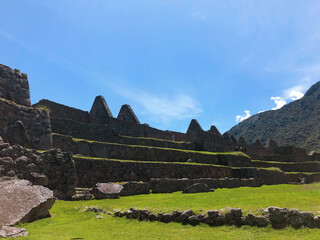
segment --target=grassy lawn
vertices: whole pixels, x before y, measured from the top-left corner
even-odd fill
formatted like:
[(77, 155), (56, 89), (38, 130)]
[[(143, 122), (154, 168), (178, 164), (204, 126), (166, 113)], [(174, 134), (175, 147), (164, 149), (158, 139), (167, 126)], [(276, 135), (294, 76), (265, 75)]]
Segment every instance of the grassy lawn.
[(263, 186), (259, 188), (254, 188), (218, 189), (212, 193), (206, 193), (185, 195), (180, 192), (171, 194), (155, 194), (126, 197), (116, 200), (99, 200), (72, 202), (57, 201), (51, 211), (52, 217), (47, 219), (43, 219), (32, 223), (20, 225), (29, 231), (29, 236), (21, 239), (44, 239), (48, 240), (55, 239), (225, 239), (319, 239), (320, 233), (320, 229), (308, 229), (304, 228), (297, 230), (290, 228), (282, 230), (275, 230), (270, 227), (264, 228), (249, 227), (247, 226), (239, 228), (233, 227), (210, 227), (204, 224), (196, 227), (188, 226), (184, 226), (178, 223), (173, 223), (167, 224), (156, 222), (140, 222), (137, 220), (128, 220), (124, 218), (114, 218), (106, 214), (102, 214), (103, 218), (99, 220), (93, 212), (83, 212), (83, 206), (97, 206), (108, 211), (119, 209), (126, 210), (133, 206), (140, 208), (146, 208), (155, 212), (169, 212), (175, 210), (185, 210), (190, 208), (197, 212), (201, 212), (212, 209), (220, 209), (228, 206), (242, 208), (245, 212), (271, 206), (295, 208), (315, 213), (320, 210), (320, 183), (316, 184), (304, 185), (289, 185)]

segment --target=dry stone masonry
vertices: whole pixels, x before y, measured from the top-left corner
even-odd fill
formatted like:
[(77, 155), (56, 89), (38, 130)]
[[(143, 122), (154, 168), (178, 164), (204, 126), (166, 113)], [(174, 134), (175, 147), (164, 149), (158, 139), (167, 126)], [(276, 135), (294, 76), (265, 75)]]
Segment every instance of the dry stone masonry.
[(145, 209), (143, 211), (133, 207), (124, 212), (117, 211), (114, 213), (114, 217), (125, 217), (128, 219), (137, 219), (140, 221), (157, 221), (165, 223), (176, 222), (183, 224), (188, 224), (193, 226), (197, 226), (201, 223), (206, 224), (212, 227), (227, 225), (227, 226), (234, 225), (238, 227), (246, 225), (250, 226), (265, 227), (269, 225), (276, 229), (279, 229), (291, 226), (296, 229), (303, 227), (312, 228), (320, 228), (320, 215), (315, 217), (312, 213), (300, 211), (296, 209), (291, 209), (274, 207), (270, 207), (262, 211), (261, 215), (249, 214), (245, 216), (240, 208), (227, 208), (219, 210), (210, 210), (203, 214), (195, 214), (191, 209), (184, 211), (175, 211), (171, 213), (153, 213)]

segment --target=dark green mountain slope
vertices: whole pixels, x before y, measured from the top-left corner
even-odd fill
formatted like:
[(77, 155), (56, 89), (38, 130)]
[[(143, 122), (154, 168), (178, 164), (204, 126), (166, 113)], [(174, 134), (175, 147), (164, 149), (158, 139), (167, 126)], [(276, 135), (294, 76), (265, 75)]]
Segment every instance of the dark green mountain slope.
[(227, 133), (230, 135), (235, 135), (238, 139), (241, 135), (248, 143), (252, 143), (257, 139), (265, 143), (268, 138), (275, 139), (279, 145), (293, 145), (305, 148), (309, 151), (314, 150), (320, 152), (320, 82), (317, 82), (308, 90), (303, 98), (292, 102), (277, 110), (272, 110), (260, 113), (250, 117), (232, 128)]

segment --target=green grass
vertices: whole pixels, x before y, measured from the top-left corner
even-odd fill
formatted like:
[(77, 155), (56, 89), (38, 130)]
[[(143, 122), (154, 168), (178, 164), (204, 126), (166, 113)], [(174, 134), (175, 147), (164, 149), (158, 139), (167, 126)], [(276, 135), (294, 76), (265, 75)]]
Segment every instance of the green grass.
[(270, 227), (264, 228), (249, 227), (247, 226), (239, 228), (233, 227), (210, 227), (204, 224), (196, 227), (188, 226), (184, 226), (178, 223), (173, 223), (167, 224), (156, 222), (140, 222), (136, 220), (128, 220), (124, 218), (115, 218), (103, 213), (103, 219), (98, 219), (94, 213), (90, 212), (83, 212), (84, 206), (97, 206), (108, 211), (121, 209), (126, 210), (133, 206), (140, 208), (146, 208), (154, 212), (170, 212), (174, 210), (185, 210), (190, 208), (197, 212), (204, 212), (211, 209), (218, 209), (225, 208), (226, 206), (242, 208), (245, 212), (271, 206), (295, 208), (316, 213), (320, 208), (320, 183), (316, 184), (304, 185), (286, 185), (264, 186), (257, 188), (218, 189), (214, 192), (197, 194), (189, 194), (185, 195), (180, 192), (169, 194), (157, 194), (133, 196), (112, 200), (99, 200), (72, 202), (57, 201), (51, 211), (52, 217), (47, 219), (43, 219), (32, 223), (20, 225), (29, 231), (30, 235), (22, 239), (38, 240), (75, 239), (167, 239), (221, 239), (225, 240), (232, 239), (248, 239), (252, 240), (261, 239), (319, 239), (320, 233), (320, 229), (309, 229), (303, 228), (299, 230), (288, 228), (281, 230), (275, 230)]

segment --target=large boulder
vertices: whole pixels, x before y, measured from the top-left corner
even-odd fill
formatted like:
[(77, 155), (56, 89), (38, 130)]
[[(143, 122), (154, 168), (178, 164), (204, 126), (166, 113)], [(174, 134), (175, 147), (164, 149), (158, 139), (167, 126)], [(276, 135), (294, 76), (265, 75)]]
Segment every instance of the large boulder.
[(123, 188), (123, 186), (119, 184), (109, 183), (97, 183), (92, 189), (89, 193), (93, 194), (96, 199), (112, 199), (119, 198), (119, 195), (121, 191)]
[(50, 215), (49, 211), (55, 202), (55, 198), (52, 191), (42, 186), (33, 186), (30, 181), (25, 180), (21, 180), (10, 178), (2, 178), (0, 181), (0, 226), (7, 226), (14, 225), (20, 223), (31, 222), (41, 218), (49, 217)]
[(210, 190), (210, 189), (207, 184), (203, 183), (195, 183), (188, 187), (182, 192), (185, 193), (198, 193), (209, 192)]

